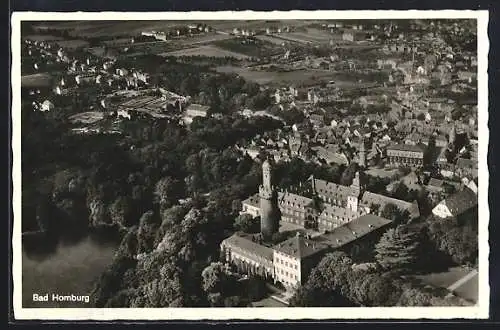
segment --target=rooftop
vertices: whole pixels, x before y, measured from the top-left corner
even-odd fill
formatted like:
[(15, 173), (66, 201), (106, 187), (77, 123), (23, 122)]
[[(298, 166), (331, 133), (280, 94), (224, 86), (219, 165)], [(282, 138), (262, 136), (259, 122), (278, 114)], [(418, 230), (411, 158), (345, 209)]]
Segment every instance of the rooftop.
[(419, 216), (419, 210), (417, 202), (412, 203), (402, 200), (397, 199), (383, 195), (370, 192), (366, 191), (363, 195), (361, 201), (364, 205), (377, 204), (381, 205), (381, 211), (385, 205), (389, 204), (393, 204), (399, 208), (403, 210), (408, 210), (412, 216), (417, 217)]
[(322, 235), (317, 238), (319, 240), (333, 248), (338, 248), (350, 243), (357, 239), (366, 235), (373, 231), (383, 227), (391, 223), (393, 221), (371, 214), (366, 214), (342, 226), (336, 228), (330, 232)]
[(455, 216), (459, 215), (478, 204), (478, 196), (469, 188), (467, 187), (462, 190), (452, 195), (446, 199), (442, 202), (447, 206), (451, 213)]
[(274, 246), (273, 249), (280, 252), (296, 258), (305, 258), (327, 249), (328, 246), (320, 242), (313, 240), (305, 238), (299, 235), (291, 238)]
[(411, 152), (424, 152), (424, 148), (418, 145), (402, 144), (394, 144), (387, 147), (387, 150), (408, 151)]
[(223, 241), (222, 244), (228, 245), (233, 248), (240, 249), (247, 252), (266, 259), (272, 261), (273, 259), (273, 249), (270, 248), (252, 241), (251, 236), (245, 236), (237, 234), (233, 234), (233, 235)]
[(308, 207), (312, 204), (313, 200), (309, 198), (288, 192), (279, 192), (278, 195), (278, 199), (279, 203), (288, 203), (293, 207), (297, 208)]
[(253, 195), (242, 201), (243, 204), (247, 204), (255, 207), (259, 207), (260, 206), (259, 202), (260, 203), (259, 195), (257, 193)]

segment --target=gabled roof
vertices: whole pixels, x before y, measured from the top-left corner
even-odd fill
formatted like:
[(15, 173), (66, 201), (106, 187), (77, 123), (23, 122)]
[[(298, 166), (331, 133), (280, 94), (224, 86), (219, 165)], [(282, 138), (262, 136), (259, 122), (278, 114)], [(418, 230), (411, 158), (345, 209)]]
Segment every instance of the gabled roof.
[(348, 196), (357, 196), (358, 193), (357, 190), (349, 186), (345, 186), (319, 179), (315, 179), (314, 183), (316, 188), (316, 192), (318, 192), (323, 195), (324, 195), (328, 198), (347, 200)]
[(279, 192), (278, 195), (278, 202), (280, 203), (284, 203), (289, 204), (292, 208), (301, 209), (302, 207), (306, 208), (307, 207), (311, 207), (313, 202), (313, 200), (309, 198), (288, 192)]
[(242, 204), (245, 204), (250, 205), (255, 207), (259, 207), (260, 205), (260, 201), (258, 193), (255, 194), (242, 201)]
[(323, 243), (328, 245), (333, 248), (339, 248), (354, 241), (359, 238), (364, 236), (375, 230), (383, 227), (392, 223), (392, 220), (387, 219), (371, 214), (366, 214), (342, 226), (336, 228), (331, 232), (321, 235), (317, 239)]
[(249, 254), (266, 259), (272, 262), (273, 258), (273, 249), (268, 247), (264, 246), (252, 241), (249, 237), (237, 234), (233, 234), (233, 235), (226, 239), (222, 243), (223, 245), (227, 245), (237, 250), (241, 250)]
[(393, 198), (379, 194), (371, 193), (373, 192), (365, 191), (361, 199), (361, 203), (366, 205), (375, 204), (381, 205), (380, 206), (381, 211), (385, 205), (389, 204), (393, 204), (402, 210), (407, 210), (412, 217), (416, 217), (420, 216), (419, 208), (416, 202), (411, 203), (406, 201)]
[(296, 236), (274, 246), (273, 249), (280, 252), (298, 259), (302, 259), (310, 256), (325, 250), (329, 247), (322, 243), (299, 236)]
[(441, 202), (445, 204), (448, 208), (452, 215), (456, 216), (461, 214), (478, 204), (478, 197), (470, 188), (466, 187), (463, 190), (456, 193), (448, 197), (448, 198)]

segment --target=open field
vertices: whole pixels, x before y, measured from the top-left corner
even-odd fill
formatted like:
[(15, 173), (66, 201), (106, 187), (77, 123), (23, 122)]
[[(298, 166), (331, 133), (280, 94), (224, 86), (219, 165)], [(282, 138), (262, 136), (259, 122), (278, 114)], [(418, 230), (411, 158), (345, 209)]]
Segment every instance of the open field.
[(58, 36), (46, 35), (28, 35), (23, 39), (27, 39), (35, 41), (55, 41), (62, 40), (63, 38)]
[(38, 74), (25, 75), (21, 77), (21, 83), (22, 87), (47, 87), (51, 85), (53, 77), (48, 73), (36, 73)]
[(208, 45), (206, 46), (200, 46), (198, 47), (179, 50), (178, 51), (168, 52), (160, 54), (162, 56), (196, 56), (221, 57), (234, 57), (238, 59), (245, 59), (249, 56), (242, 54), (233, 52), (221, 49), (214, 46)]
[[(206, 34), (193, 35), (195, 36), (187, 37), (183, 37), (178, 39), (178, 44), (185, 45), (193, 45), (209, 43), (232, 38), (232, 36), (228, 34), (216, 33), (204, 33)], [(172, 39), (176, 41), (177, 41), (177, 39)]]
[(311, 84), (315, 82), (319, 83), (322, 81), (327, 81), (335, 79), (335, 73), (324, 70), (298, 70), (286, 72), (280, 72), (274, 71), (270, 72), (253, 70), (249, 68), (230, 66), (217, 66), (217, 71), (225, 73), (235, 73), (241, 76), (245, 79), (261, 84), (305, 84), (303, 85)]
[(244, 54), (251, 57), (255, 57), (259, 58), (276, 55), (284, 52), (283, 48), (279, 46), (274, 43), (259, 39), (253, 38), (241, 38), (237, 37), (231, 39), (215, 41), (213, 45), (219, 48), (229, 51)]
[(278, 45), (282, 45), (286, 41), (282, 39), (273, 36), (267, 35), (258, 35), (255, 37), (259, 40), (265, 41), (271, 43)]
[(84, 47), (88, 45), (88, 42), (84, 40), (75, 39), (73, 40), (59, 40), (56, 42), (59, 46), (63, 48), (72, 49), (80, 47)]
[(80, 113), (73, 115), (69, 117), (72, 123), (77, 123), (90, 124), (95, 123), (103, 119), (104, 117), (104, 113), (102, 112), (98, 112), (94, 111), (92, 112), (88, 112)]
[(272, 37), (279, 39), (298, 43), (303, 44), (313, 44), (328, 43), (332, 39), (336, 39), (335, 35), (331, 34), (327, 32), (312, 28), (308, 28), (307, 32), (303, 32), (299, 31), (286, 33), (277, 34), (273, 34)]
[(128, 44), (131, 44), (131, 38), (115, 38), (117, 39), (109, 40), (105, 40), (101, 43), (107, 46), (120, 45)]

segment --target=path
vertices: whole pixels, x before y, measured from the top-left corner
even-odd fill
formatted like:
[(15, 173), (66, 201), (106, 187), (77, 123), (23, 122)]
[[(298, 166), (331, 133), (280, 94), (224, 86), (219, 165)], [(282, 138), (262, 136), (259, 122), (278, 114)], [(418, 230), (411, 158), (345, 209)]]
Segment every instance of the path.
[(476, 268), (469, 273), (451, 285), (447, 288), (448, 290), (452, 292), (464, 284), (472, 278), (478, 274), (478, 272)]

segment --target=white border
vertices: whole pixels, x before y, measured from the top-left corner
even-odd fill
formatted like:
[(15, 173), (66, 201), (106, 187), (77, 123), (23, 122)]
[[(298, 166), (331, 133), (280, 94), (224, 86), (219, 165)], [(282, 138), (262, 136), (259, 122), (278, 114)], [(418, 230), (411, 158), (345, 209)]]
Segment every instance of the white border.
[[(12, 35), (11, 47), (12, 53), (12, 134), (13, 167), (12, 171), (13, 185), (13, 207), (14, 215), (12, 247), (13, 251), (13, 301), (15, 320), (188, 320), (290, 320), (309, 319), (313, 320), (330, 319), (472, 319), (489, 318), (489, 262), (488, 225), (489, 221), (488, 188), (489, 176), (487, 158), (489, 133), (487, 124), (488, 118), (488, 92), (487, 77), (489, 42), (487, 33), (488, 23), (488, 11), (457, 10), (425, 11), (412, 10), (404, 11), (321, 11), (255, 12), (251, 11), (195, 12), (105, 12), (98, 13), (84, 12), (63, 13), (59, 12), (14, 12), (11, 19)], [(21, 129), (19, 111), (21, 104), (20, 22), (25, 20), (38, 21), (73, 20), (271, 20), (298, 20), (363, 19), (404, 19), (417, 18), (422, 19), (469, 18), (478, 20), (478, 133), (479, 182), (478, 186), (479, 208), (479, 303), (473, 307), (441, 307), (335, 308), (162, 308), (140, 309), (135, 308), (111, 309), (100, 308), (78, 309), (38, 308), (22, 308), (21, 223)]]

